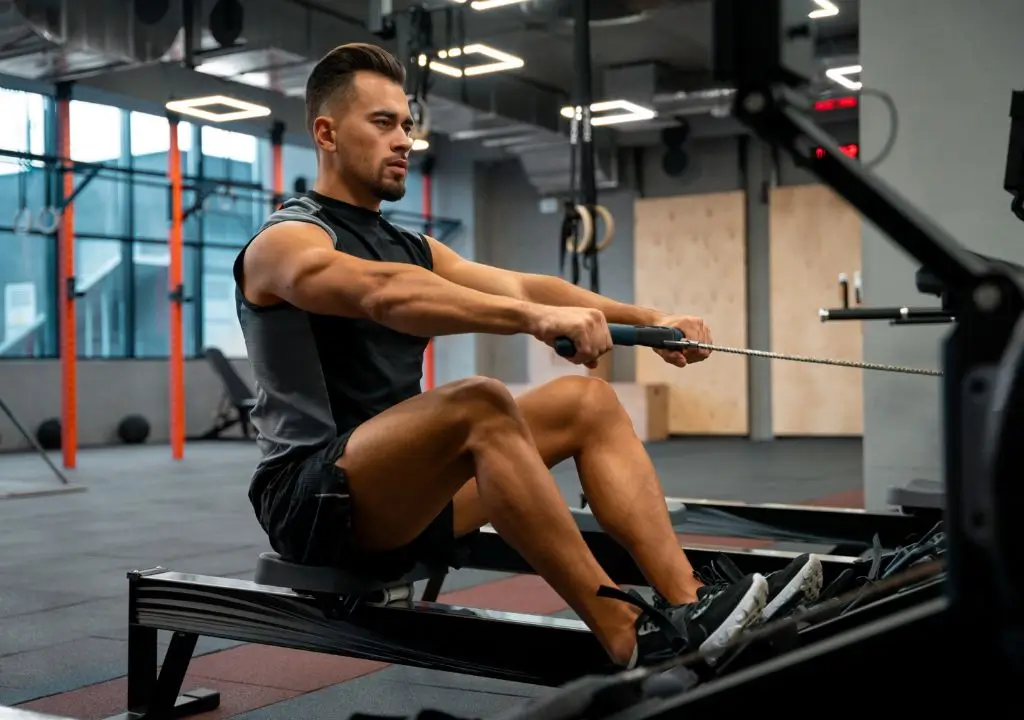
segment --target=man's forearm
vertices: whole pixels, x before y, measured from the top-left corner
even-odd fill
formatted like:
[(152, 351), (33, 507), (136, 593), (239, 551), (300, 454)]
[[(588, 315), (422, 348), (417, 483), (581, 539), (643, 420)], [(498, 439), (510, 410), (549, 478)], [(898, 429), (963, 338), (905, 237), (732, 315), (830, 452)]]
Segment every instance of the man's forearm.
[(654, 325), (663, 314), (652, 309), (619, 302), (572, 284), (558, 277), (538, 274), (523, 276), (523, 285), (525, 300), (542, 305), (586, 307), (602, 311), (608, 322), (637, 325)]
[(534, 333), (543, 309), (539, 304), (523, 299), (506, 297), (482, 292), (453, 283), (427, 270), (413, 266), (404, 266), (366, 295), (364, 306), (372, 319), (401, 332), (425, 337), (469, 333), (505, 334)]

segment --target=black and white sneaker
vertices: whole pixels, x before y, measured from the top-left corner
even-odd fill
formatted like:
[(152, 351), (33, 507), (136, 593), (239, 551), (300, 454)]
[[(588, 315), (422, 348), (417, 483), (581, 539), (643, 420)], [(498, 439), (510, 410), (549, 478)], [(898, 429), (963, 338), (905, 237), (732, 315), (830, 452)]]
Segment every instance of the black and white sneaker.
[[(801, 554), (784, 568), (765, 575), (768, 586), (768, 597), (761, 621), (765, 622), (788, 615), (801, 606), (806, 606), (816, 601), (821, 591), (823, 580), (823, 572), (820, 559), (812, 554)], [(703, 575), (708, 575), (716, 581), (723, 579), (729, 582), (739, 582), (744, 576), (726, 555), (721, 555), (714, 560), (713, 568), (706, 570)]]
[(759, 621), (768, 598), (768, 582), (762, 575), (753, 574), (736, 583), (703, 586), (697, 590), (698, 601), (683, 605), (669, 605), (661, 601), (660, 608), (648, 603), (634, 589), (627, 593), (613, 588), (600, 588), (599, 595), (618, 598), (640, 607), (642, 611), (636, 622), (637, 648), (629, 667), (652, 665), (685, 654), (700, 651), (708, 665), (713, 665), (723, 651), (736, 637)]
[(768, 601), (763, 616), (763, 621), (767, 622), (777, 617), (784, 617), (798, 608), (816, 601), (821, 591), (823, 580), (823, 571), (820, 559), (814, 554), (802, 554), (793, 560), (786, 568), (773, 572), (766, 576), (769, 587)]

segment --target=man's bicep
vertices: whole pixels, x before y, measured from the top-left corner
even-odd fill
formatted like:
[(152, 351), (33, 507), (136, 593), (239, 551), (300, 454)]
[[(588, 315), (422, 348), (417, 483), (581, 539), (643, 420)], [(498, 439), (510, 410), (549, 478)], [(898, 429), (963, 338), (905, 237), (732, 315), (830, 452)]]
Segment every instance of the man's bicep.
[(336, 251), (329, 235), (315, 224), (301, 222), (289, 222), (270, 227), (247, 251), (254, 254), (246, 270), (254, 288), (299, 308), (318, 313), (361, 316), (359, 299), (361, 286), (366, 276), (362, 269), (366, 262)]
[(522, 298), (524, 293), (521, 274), (515, 272), (479, 263), (463, 258), (450, 248), (428, 236), (427, 241), (432, 253), (434, 272), (447, 280), (456, 284), (490, 294), (516, 298)]
[(311, 223), (290, 221), (277, 224), (265, 229), (253, 240), (245, 251), (244, 266), (245, 286), (255, 292), (266, 294), (279, 294), (292, 282), (292, 278), (301, 271), (303, 266), (323, 252), (331, 251), (333, 244), (331, 239), (323, 229)]

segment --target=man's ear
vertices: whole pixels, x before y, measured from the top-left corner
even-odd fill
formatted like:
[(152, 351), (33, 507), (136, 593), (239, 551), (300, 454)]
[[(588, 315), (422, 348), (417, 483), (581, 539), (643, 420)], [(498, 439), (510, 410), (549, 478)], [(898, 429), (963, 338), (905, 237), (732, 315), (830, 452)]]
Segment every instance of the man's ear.
[(327, 116), (319, 116), (314, 120), (313, 127), (313, 134), (316, 145), (320, 148), (328, 152), (334, 152), (337, 148), (336, 138), (337, 134), (334, 120)]

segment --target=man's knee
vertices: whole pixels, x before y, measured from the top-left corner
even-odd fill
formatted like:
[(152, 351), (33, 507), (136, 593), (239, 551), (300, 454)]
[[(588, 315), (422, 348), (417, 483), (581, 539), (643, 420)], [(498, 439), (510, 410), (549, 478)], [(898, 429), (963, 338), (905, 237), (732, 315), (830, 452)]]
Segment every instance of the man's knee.
[(464, 429), (467, 449), (480, 450), (505, 443), (512, 437), (525, 438), (529, 436), (529, 427), (511, 393), (505, 385), (499, 381), (489, 377), (472, 377), (449, 384), (443, 388), (448, 405), (457, 418), (460, 426)]
[(614, 388), (605, 380), (591, 376), (573, 375), (559, 378), (551, 382), (551, 395), (555, 396), (568, 412), (567, 422), (580, 426), (584, 425), (591, 426), (619, 420), (626, 413)]
[(496, 379), (482, 376), (475, 376), (455, 381), (439, 388), (452, 408), (465, 416), (468, 421), (475, 422), (497, 418), (520, 419), (520, 414), (514, 398), (509, 390), (503, 383)]

